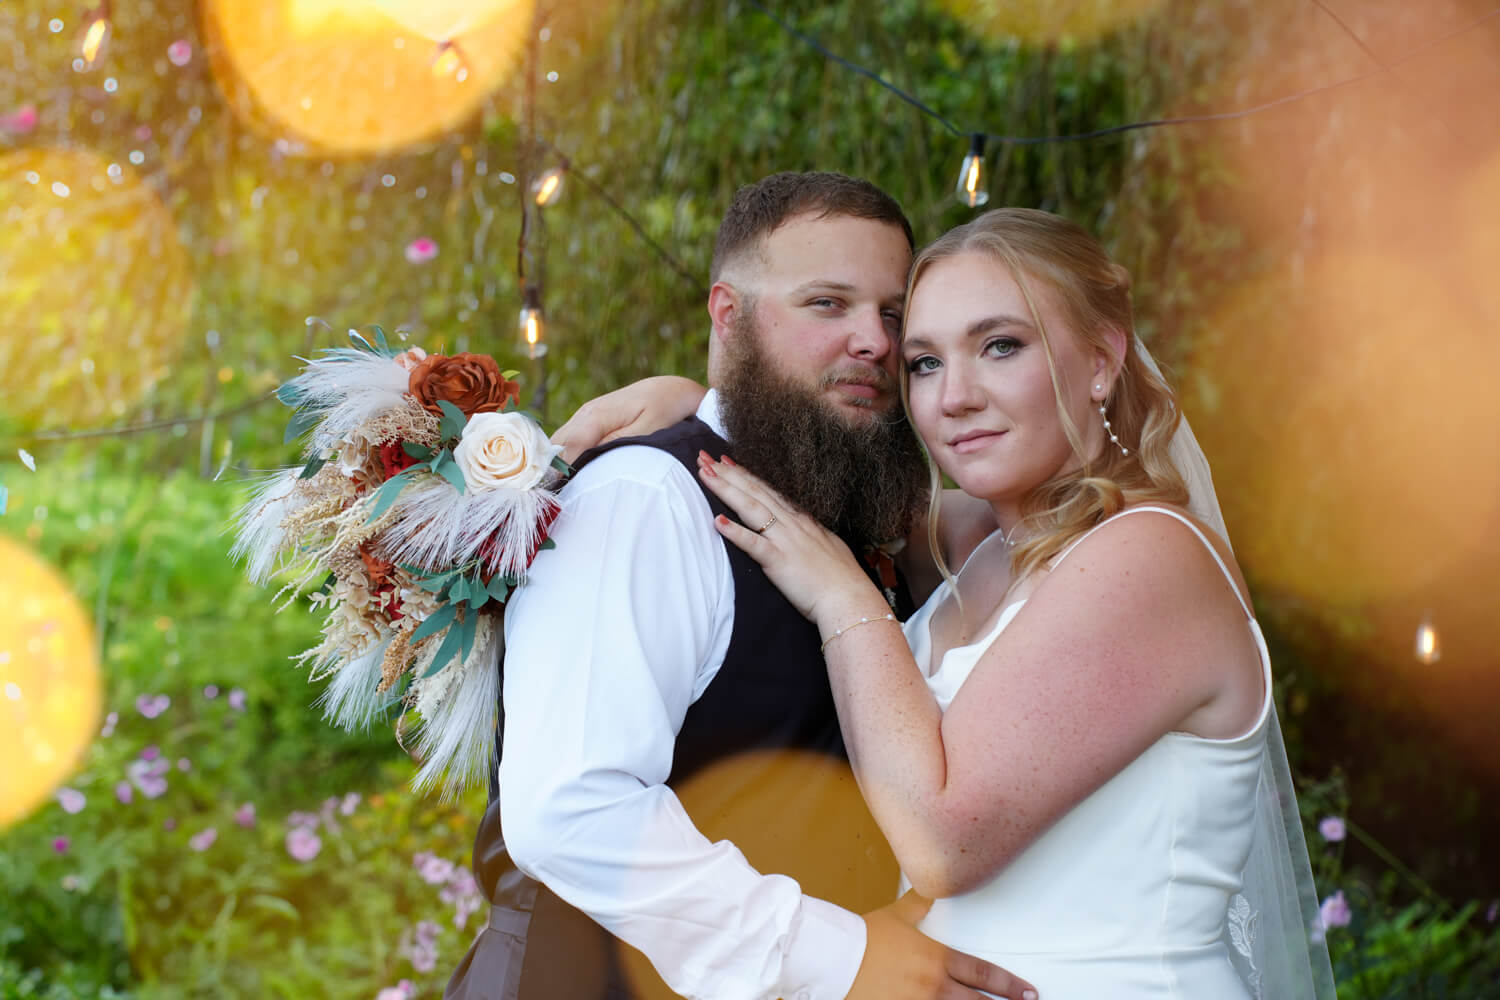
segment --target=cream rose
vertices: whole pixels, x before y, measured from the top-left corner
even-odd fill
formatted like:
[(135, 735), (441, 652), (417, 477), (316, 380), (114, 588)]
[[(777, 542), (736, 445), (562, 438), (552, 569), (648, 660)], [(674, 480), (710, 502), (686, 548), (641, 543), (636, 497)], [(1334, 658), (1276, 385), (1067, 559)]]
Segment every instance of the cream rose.
[(512, 411), (503, 413), (483, 412), (470, 415), (454, 453), (454, 459), (463, 476), (468, 492), (474, 493), (503, 488), (522, 490), (531, 489), (540, 483), (560, 449), (552, 445), (543, 431), (535, 422), (521, 413)]

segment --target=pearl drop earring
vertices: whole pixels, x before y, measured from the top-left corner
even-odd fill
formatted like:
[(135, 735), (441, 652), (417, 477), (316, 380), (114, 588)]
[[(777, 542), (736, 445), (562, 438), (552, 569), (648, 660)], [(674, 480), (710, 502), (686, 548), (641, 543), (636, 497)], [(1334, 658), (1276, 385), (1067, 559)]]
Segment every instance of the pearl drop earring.
[[(1098, 408), (1106, 432), (1112, 442), (1118, 447), (1123, 455), (1128, 456), (1129, 452), (1128, 448), (1121, 444), (1118, 436), (1113, 432), (1111, 423), (1108, 417), (1105, 403), (1100, 401)], [(1103, 388), (1101, 384), (1094, 387), (1096, 393), (1103, 393)]]

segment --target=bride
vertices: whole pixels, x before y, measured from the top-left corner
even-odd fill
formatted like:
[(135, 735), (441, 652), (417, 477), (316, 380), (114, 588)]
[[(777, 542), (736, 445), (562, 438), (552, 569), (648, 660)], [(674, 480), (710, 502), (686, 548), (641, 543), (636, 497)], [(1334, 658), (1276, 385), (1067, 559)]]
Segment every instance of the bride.
[[(741, 467), (701, 455), (700, 476), (741, 520), (718, 519), (720, 533), (754, 557), (793, 604), (818, 626), (855, 776), (912, 889), (935, 900), (920, 929), (936, 939), (1014, 971), (1051, 1000), (1102, 997), (1280, 998), (1334, 996), (1326, 951), (1310, 940), (1316, 905), (1274, 708), (1268, 651), (1223, 531), (1206, 466), (1167, 384), (1134, 336), (1128, 276), (1087, 232), (1058, 216), (1026, 209), (999, 209), (949, 232), (919, 254), (911, 272), (901, 344), (903, 402), (934, 466), (929, 540), (944, 582), (902, 629), (844, 544)], [(939, 504), (940, 472), (983, 504)]]

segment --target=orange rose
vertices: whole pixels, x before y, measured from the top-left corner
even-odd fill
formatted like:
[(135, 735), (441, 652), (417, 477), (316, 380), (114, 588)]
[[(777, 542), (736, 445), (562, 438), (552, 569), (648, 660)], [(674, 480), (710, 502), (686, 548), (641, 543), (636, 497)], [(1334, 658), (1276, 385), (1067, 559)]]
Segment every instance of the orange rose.
[(441, 416), (439, 401), (449, 401), (467, 416), (484, 412), (499, 412), (510, 401), (518, 401), (520, 385), (504, 378), (495, 360), (487, 355), (464, 353), (455, 356), (431, 355), (420, 361), (410, 373), (408, 390), (426, 410)]

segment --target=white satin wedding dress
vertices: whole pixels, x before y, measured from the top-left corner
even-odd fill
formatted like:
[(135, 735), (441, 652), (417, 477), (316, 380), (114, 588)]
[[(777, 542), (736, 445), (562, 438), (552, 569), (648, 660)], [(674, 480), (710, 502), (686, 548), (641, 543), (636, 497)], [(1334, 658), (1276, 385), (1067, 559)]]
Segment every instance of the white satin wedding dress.
[[(1273, 715), (1269, 655), (1259, 627), (1218, 553), (1192, 521), (1167, 508), (1143, 506), (1122, 511), (1117, 517), (1156, 511), (1186, 523), (1211, 551), (1246, 613), (1246, 623), (1260, 651), (1266, 693), (1255, 725), (1238, 738), (1218, 740), (1170, 732), (1074, 808), (987, 883), (963, 895), (936, 900), (920, 929), (945, 944), (995, 963), (1034, 983), (1044, 1000), (1144, 1000), (1150, 998), (1245, 1000), (1252, 991), (1230, 960), (1232, 947), (1249, 959), (1254, 915), (1238, 894), (1251, 845), (1256, 798)], [(947, 651), (938, 664), (931, 664), (929, 621), (950, 590), (946, 582), (904, 626), (908, 641), (938, 703), (945, 711), (985, 650), (1016, 617), (1025, 600), (1006, 607), (987, 636)]]

